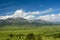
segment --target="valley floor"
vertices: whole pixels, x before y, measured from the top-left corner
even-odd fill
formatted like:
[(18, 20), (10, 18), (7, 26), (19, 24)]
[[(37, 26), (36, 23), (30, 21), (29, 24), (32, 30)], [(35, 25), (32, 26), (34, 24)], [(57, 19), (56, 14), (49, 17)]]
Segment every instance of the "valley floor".
[[(60, 40), (60, 25), (45, 25), (43, 26), (34, 27), (32, 26), (33, 27), (26, 26), (28, 27), (21, 26), (23, 27), (15, 27), (17, 26), (14, 27), (10, 26), (12, 27), (8, 26), (10, 27), (5, 26), (4, 28), (0, 28), (0, 40)], [(31, 37), (32, 37), (32, 38), (31, 39)]]

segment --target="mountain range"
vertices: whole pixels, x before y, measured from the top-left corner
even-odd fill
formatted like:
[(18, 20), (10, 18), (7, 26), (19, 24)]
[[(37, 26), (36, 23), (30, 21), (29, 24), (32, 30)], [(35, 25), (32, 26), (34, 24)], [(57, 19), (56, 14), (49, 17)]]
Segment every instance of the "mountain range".
[(46, 25), (49, 24), (47, 25), (55, 24), (53, 22), (42, 20), (39, 19), (29, 20), (19, 17), (15, 18), (11, 18), (3, 19), (4, 20), (0, 19), (0, 26), (13, 25)]

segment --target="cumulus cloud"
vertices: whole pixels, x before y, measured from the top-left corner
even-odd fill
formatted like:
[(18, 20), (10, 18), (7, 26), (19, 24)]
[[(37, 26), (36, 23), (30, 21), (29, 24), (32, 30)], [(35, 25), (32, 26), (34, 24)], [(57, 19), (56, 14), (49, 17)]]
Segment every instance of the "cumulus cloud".
[(59, 21), (60, 19), (60, 13), (58, 14), (52, 14), (48, 15), (36, 16), (37, 15), (48, 13), (53, 12), (55, 10), (52, 8), (47, 9), (42, 11), (39, 11), (27, 12), (26, 11), (21, 9), (22, 10), (16, 10), (12, 15), (0, 16), (0, 19), (4, 19), (11, 18), (15, 18), (19, 17), (24, 18), (29, 20), (38, 19), (51, 21), (55, 21), (55, 20)]
[(30, 20), (34, 20), (35, 18), (35, 16), (33, 15), (29, 15), (23, 18)]
[(26, 14), (25, 10), (24, 10), (20, 9), (22, 10), (18, 10), (11, 16), (16, 17), (22, 17), (27, 16), (27, 12)]
[(59, 14), (55, 14), (47, 15), (37, 17), (37, 19), (45, 20), (50, 21), (60, 21), (60, 12)]
[(0, 16), (0, 19), (4, 20), (5, 19), (12, 18), (11, 14), (10, 16), (6, 15), (8, 16)]
[(15, 11), (12, 15), (0, 16), (0, 19), (4, 19), (11, 18), (23, 17), (27, 16), (27, 12), (26, 14), (25, 10), (21, 10), (23, 9)]

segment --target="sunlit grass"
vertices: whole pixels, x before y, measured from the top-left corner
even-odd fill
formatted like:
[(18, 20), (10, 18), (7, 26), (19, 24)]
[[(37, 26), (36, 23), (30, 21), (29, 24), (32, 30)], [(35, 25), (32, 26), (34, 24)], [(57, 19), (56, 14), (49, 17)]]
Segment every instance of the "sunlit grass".
[[(48, 26), (47, 24), (46, 26), (37, 26), (37, 27), (33, 27), (32, 25), (31, 27), (29, 26), (29, 27), (24, 27), (23, 26), (21, 27), (20, 26), (17, 28), (17, 26), (14, 27), (12, 25), (11, 27), (10, 26), (8, 27), (6, 26), (5, 27), (7, 27), (7, 28), (3, 28), (0, 30), (0, 40), (6, 40), (7, 38), (9, 38), (8, 36), (9, 36), (10, 33), (14, 34), (15, 36), (16, 34), (18, 35), (18, 34), (23, 34), (26, 35), (30, 33), (34, 33), (35, 35), (38, 35), (40, 33), (42, 35), (42, 38), (43, 40), (49, 40), (50, 39), (50, 40), (54, 40), (54, 38), (53, 37), (48, 38), (48, 37), (45, 37), (46, 35), (54, 34), (54, 33), (60, 33), (60, 25), (52, 25), (52, 26)], [(10, 40), (16, 40), (17, 38), (16, 37), (11, 38)], [(60, 40), (58, 37), (56, 40)], [(9, 27), (10, 27), (10, 28)], [(26, 36), (25, 37), (26, 37)], [(22, 39), (21, 40), (22, 40)]]

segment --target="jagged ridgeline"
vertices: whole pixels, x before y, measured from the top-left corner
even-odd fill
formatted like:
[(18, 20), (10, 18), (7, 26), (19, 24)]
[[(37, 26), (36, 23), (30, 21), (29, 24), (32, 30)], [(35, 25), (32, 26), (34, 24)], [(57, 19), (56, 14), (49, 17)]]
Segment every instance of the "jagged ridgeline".
[(22, 18), (18, 18), (20, 17), (16, 18), (10, 18), (2, 20), (0, 18), (0, 26), (4, 26), (9, 25), (7, 26), (12, 25), (44, 25), (48, 24), (49, 25), (54, 24), (52, 22), (41, 20), (29, 20)]

